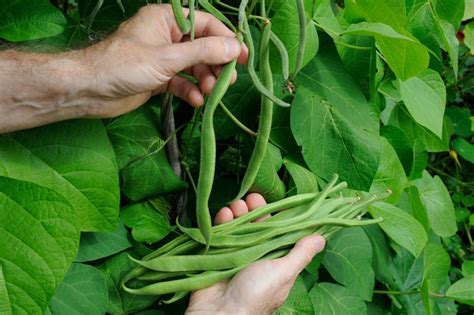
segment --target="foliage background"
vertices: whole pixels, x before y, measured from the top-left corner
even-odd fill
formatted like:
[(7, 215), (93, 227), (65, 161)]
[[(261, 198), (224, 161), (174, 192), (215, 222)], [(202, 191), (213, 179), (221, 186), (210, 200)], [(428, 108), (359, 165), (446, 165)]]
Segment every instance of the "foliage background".
[[(473, 168), (474, 159), (472, 106), (474, 94), (474, 3), (470, 0), (304, 1), (309, 20), (304, 69), (293, 82), (297, 93), (290, 94), (279, 72), (281, 61), (273, 48), (272, 63), (278, 95), (292, 103), (291, 109), (275, 108), (270, 150), (253, 188), (271, 201), (297, 193), (315, 191), (335, 172), (355, 190), (377, 193), (391, 189), (390, 207), (369, 209), (393, 216), (386, 225), (343, 230), (299, 277), (288, 300), (278, 313), (327, 314), (439, 314), (472, 313), (474, 301), (474, 249), (472, 241), (474, 195)], [(164, 148), (169, 136), (162, 113), (163, 98), (153, 98), (146, 107), (115, 119), (100, 121), (70, 121), (0, 136), (0, 313), (88, 313), (182, 313), (187, 301), (166, 306), (159, 302), (166, 297), (135, 297), (120, 291), (120, 279), (133, 265), (126, 255), (140, 257), (175, 235), (170, 220), (180, 213), (181, 219), (192, 225), (194, 204), (193, 179), (197, 177), (200, 113), (174, 99), (173, 106), (184, 178), (176, 177)], [(120, 24), (148, 2), (144, 0), (102, 0), (52, 1), (0, 0), (0, 39), (6, 48), (55, 52), (84, 47), (112, 32)], [(253, 139), (237, 128), (221, 110), (216, 117), (219, 156), (218, 173), (210, 206), (214, 211), (235, 195), (253, 145)], [(237, 83), (228, 91), (223, 103), (248, 127), (257, 128), (259, 96), (242, 66)], [(273, 30), (283, 40), (294, 65), (299, 32), (295, 2), (275, 0), (270, 1)], [(258, 21), (252, 29), (258, 39)], [(225, 1), (235, 7), (239, 1)]]

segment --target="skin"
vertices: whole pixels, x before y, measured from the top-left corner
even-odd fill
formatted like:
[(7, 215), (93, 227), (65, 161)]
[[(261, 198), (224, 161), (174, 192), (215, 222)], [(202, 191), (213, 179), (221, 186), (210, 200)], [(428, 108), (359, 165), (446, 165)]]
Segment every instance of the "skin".
[[(116, 32), (103, 41), (86, 49), (58, 54), (43, 54), (19, 52), (14, 50), (0, 51), (0, 78), (7, 78), (0, 86), (0, 133), (30, 128), (58, 121), (76, 118), (106, 118), (115, 117), (133, 110), (143, 104), (153, 95), (168, 92), (196, 107), (203, 105), (205, 95), (210, 94), (223, 64), (235, 59), (240, 63), (245, 63), (247, 59), (247, 49), (235, 38), (235, 34), (210, 14), (196, 11), (195, 40), (191, 42), (180, 31), (177, 25), (170, 5), (148, 5), (141, 9), (134, 17), (123, 23)], [(199, 82), (198, 86), (186, 79), (177, 75), (181, 70), (196, 77)], [(232, 81), (236, 80), (235, 72)]]
[[(146, 102), (152, 95), (168, 92), (197, 107), (204, 104), (204, 95), (210, 95), (223, 64), (237, 59), (239, 63), (246, 63), (248, 55), (247, 47), (241, 45), (233, 33), (214, 17), (206, 13), (196, 12), (196, 40), (191, 42), (179, 31), (170, 5), (148, 5), (140, 10), (133, 18), (123, 23), (117, 31), (101, 43), (81, 50), (57, 54), (28, 53), (11, 50), (0, 51), (0, 134), (75, 118), (110, 118), (132, 111)], [(192, 297), (187, 314), (267, 314), (283, 303), (298, 274), (324, 246), (324, 239), (318, 235), (301, 239), (286, 257), (269, 261), (255, 263), (242, 271), (230, 281), (217, 284), (209, 288), (195, 292)], [(245, 201), (237, 201), (217, 214), (215, 221), (219, 224), (243, 215), (265, 203), (262, 196), (250, 194)], [(176, 74), (183, 70), (199, 80), (198, 86)], [(232, 81), (236, 79), (235, 72)]]
[[(192, 294), (186, 314), (270, 314), (284, 303), (297, 276), (311, 261), (316, 254), (322, 251), (325, 245), (325, 240), (320, 236), (315, 235), (302, 238), (290, 252), (287, 256), (277, 259), (257, 262), (239, 272), (236, 276), (229, 281), (223, 281), (209, 288), (197, 291)], [(243, 215), (267, 203), (260, 194), (251, 193), (244, 200), (238, 200), (223, 208), (217, 213), (214, 220), (214, 224), (221, 224)]]

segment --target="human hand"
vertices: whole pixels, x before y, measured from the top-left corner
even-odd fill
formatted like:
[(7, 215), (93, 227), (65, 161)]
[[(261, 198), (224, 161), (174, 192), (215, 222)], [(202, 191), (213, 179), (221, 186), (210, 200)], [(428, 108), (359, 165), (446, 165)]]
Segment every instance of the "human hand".
[[(229, 281), (220, 282), (211, 287), (197, 291), (193, 293), (186, 314), (269, 314), (275, 310), (284, 303), (298, 275), (311, 261), (316, 254), (322, 251), (325, 245), (325, 240), (320, 236), (309, 236), (300, 240), (286, 256), (278, 259), (261, 261), (254, 263), (241, 271)], [(221, 224), (243, 215), (267, 203), (260, 194), (249, 194), (245, 201), (239, 200), (220, 210), (215, 217), (215, 224)]]
[[(146, 5), (135, 16), (121, 25), (117, 31), (103, 42), (84, 50), (85, 55), (97, 77), (94, 81), (95, 86), (89, 96), (92, 100), (86, 116), (93, 118), (104, 118), (117, 116), (135, 109), (144, 103), (153, 95), (168, 92), (184, 100), (193, 106), (201, 106), (204, 101), (204, 95), (210, 94), (223, 64), (235, 59), (242, 64), (247, 60), (247, 49), (240, 44), (232, 31), (210, 14), (197, 11), (195, 16), (196, 40), (190, 41), (181, 33), (177, 25), (170, 5)], [(199, 81), (199, 87), (189, 80), (177, 75), (182, 70), (193, 76)], [(232, 81), (236, 81), (236, 72)]]

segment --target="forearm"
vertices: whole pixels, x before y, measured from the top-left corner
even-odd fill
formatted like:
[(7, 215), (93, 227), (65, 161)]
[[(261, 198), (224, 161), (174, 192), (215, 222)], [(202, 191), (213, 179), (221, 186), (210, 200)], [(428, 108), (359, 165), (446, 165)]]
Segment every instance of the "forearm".
[(86, 50), (57, 54), (36, 54), (9, 50), (0, 52), (0, 133), (8, 132), (40, 126), (48, 123), (87, 116), (91, 103), (90, 97), (91, 89), (94, 85), (92, 75), (91, 66), (87, 64)]

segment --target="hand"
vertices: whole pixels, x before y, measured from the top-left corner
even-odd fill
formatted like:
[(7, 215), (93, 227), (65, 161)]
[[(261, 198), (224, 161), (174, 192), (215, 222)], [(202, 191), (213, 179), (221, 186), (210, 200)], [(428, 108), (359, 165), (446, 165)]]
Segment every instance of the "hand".
[[(123, 23), (115, 33), (103, 42), (87, 49), (85, 53), (97, 73), (96, 87), (90, 97), (96, 100), (96, 106), (91, 107), (87, 116), (95, 118), (113, 117), (131, 111), (146, 102), (151, 96), (159, 93), (168, 92), (184, 100), (193, 106), (202, 106), (205, 94), (210, 94), (222, 65), (237, 58), (240, 63), (246, 62), (247, 49), (240, 44), (232, 31), (210, 14), (197, 11), (195, 16), (196, 40), (190, 41), (181, 33), (177, 25), (170, 5), (146, 5), (134, 17)], [(192, 75), (199, 81), (199, 87), (189, 80), (177, 75), (181, 70)], [(233, 82), (237, 78), (235, 72)]]
[[(186, 314), (269, 314), (275, 310), (284, 303), (298, 275), (311, 261), (316, 254), (322, 251), (325, 245), (325, 240), (320, 236), (308, 236), (299, 241), (287, 256), (277, 259), (256, 262), (241, 271), (229, 281), (220, 282), (209, 288), (200, 290), (193, 293)], [(215, 223), (220, 224), (241, 216), (267, 203), (260, 194), (251, 194), (247, 196), (246, 201), (240, 200), (233, 203), (228, 207), (222, 208), (215, 217)]]

